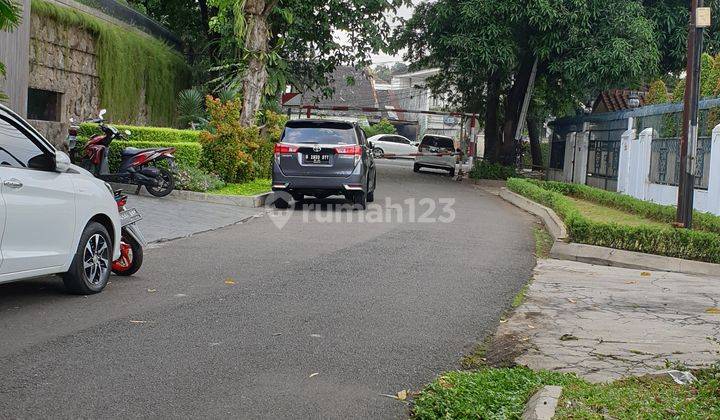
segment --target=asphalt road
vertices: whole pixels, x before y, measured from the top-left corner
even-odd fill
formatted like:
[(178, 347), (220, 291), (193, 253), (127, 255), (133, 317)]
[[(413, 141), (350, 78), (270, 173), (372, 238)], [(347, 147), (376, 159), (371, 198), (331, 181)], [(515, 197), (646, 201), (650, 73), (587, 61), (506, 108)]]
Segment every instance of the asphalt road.
[[(409, 161), (380, 162), (377, 201), (385, 209), (387, 197), (404, 209), (403, 221), (356, 220), (361, 214), (325, 208), (293, 211), (282, 230), (276, 227), (284, 218), (272, 214), (240, 224), (163, 244), (147, 251), (144, 268), (134, 278), (115, 278), (102, 294), (89, 297), (66, 296), (59, 280), (47, 278), (0, 286), (0, 418), (125, 418), (129, 417), (286, 418), (395, 418), (407, 415), (406, 405), (383, 395), (406, 389), (417, 390), (441, 372), (458, 368), (459, 359), (496, 326), (501, 314), (530, 276), (533, 265), (533, 219), (506, 203), (439, 173), (413, 174)], [(443, 217), (442, 221), (411, 222), (409, 203), (423, 199), (454, 198), (455, 220), (449, 223), (441, 205), (425, 219)], [(418, 219), (431, 205), (427, 199), (415, 210)]]

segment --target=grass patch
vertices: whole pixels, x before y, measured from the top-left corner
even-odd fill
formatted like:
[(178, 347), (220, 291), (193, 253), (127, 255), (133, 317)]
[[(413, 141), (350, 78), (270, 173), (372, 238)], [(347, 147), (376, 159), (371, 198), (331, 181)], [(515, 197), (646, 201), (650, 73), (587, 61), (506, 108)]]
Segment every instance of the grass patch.
[(248, 196), (252, 196), (268, 192), (271, 190), (271, 179), (257, 179), (255, 180), (243, 183), (231, 183), (227, 184), (222, 188), (215, 190), (209, 191), (210, 194), (223, 195)]
[(607, 384), (592, 384), (572, 374), (542, 371), (536, 372), (523, 367), (450, 372), (441, 376), (414, 397), (413, 416), (422, 419), (455, 418), (473, 418), (496, 419), (520, 418), (528, 398), (544, 385), (563, 385), (563, 395), (559, 404), (555, 419), (652, 418), (720, 418), (720, 365), (694, 372), (699, 382), (688, 386), (682, 386), (662, 377), (646, 377), (626, 379)]
[(526, 295), (529, 288), (529, 284), (525, 284), (521, 289), (515, 296), (511, 304), (512, 308), (515, 309), (522, 305), (522, 304), (525, 300)]
[[(554, 210), (567, 226), (570, 240), (574, 242), (625, 250), (714, 263), (720, 263), (720, 217), (705, 213), (695, 213), (696, 229), (692, 230), (666, 227), (674, 217), (674, 208), (646, 202), (627, 196), (581, 185), (513, 178), (508, 180), (507, 185), (510, 190), (548, 207)], [(636, 225), (621, 223), (623, 217), (613, 218), (611, 210), (616, 210), (648, 220)], [(587, 212), (592, 204), (607, 208), (598, 210), (594, 205), (595, 217), (588, 217)], [(589, 202), (582, 211), (578, 206), (578, 199)]]
[(547, 231), (547, 230), (541, 227), (535, 227), (533, 230), (535, 241), (535, 254), (536, 258), (543, 259), (549, 258), (550, 252), (552, 247), (554, 243), (554, 239)]
[(656, 226), (662, 228), (670, 228), (670, 225), (652, 220), (643, 216), (630, 213), (611, 207), (606, 206), (589, 201), (573, 197), (567, 197), (583, 215), (593, 221), (603, 223), (615, 223), (630, 226)]

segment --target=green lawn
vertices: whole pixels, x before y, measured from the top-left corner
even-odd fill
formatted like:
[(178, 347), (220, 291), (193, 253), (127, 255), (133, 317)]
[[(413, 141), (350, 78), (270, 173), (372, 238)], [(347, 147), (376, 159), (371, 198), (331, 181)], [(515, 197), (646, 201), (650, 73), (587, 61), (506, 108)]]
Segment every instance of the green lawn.
[(641, 226), (670, 227), (671, 226), (636, 214), (625, 212), (621, 210), (570, 196), (566, 196), (586, 218), (596, 222), (607, 223), (615, 223), (630, 226)]
[(679, 386), (669, 379), (657, 377), (631, 378), (607, 384), (592, 384), (570, 374), (543, 371), (535, 372), (523, 367), (448, 372), (429, 385), (414, 398), (413, 413), (419, 419), (461, 418), (506, 419), (520, 418), (526, 403), (532, 394), (545, 385), (563, 385), (563, 394), (556, 413), (556, 419), (653, 418), (720, 418), (720, 366), (695, 372), (699, 382), (689, 386)]
[(257, 179), (244, 183), (236, 183), (228, 184), (224, 187), (220, 189), (209, 191), (210, 194), (223, 195), (251, 196), (269, 192), (271, 189), (271, 179)]

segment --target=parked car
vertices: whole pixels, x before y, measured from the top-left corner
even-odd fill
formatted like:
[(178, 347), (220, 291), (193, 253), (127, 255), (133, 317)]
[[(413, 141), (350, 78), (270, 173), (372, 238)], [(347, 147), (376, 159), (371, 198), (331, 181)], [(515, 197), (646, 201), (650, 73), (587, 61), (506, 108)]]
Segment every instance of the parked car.
[[(398, 135), (381, 134), (369, 138), (368, 141), (372, 148), (374, 158), (382, 158), (389, 154), (406, 155), (417, 153), (418, 149), (417, 145), (413, 145), (411, 141), (405, 137)], [(413, 156), (400, 156), (400, 157), (413, 159)]]
[[(273, 191), (287, 192), (295, 201), (302, 201), (306, 195), (322, 199), (335, 195), (342, 195), (359, 207), (365, 208), (367, 202), (373, 202), (376, 185), (376, 170), (374, 161), (363, 131), (356, 123), (339, 121), (312, 119), (290, 121), (286, 124), (279, 143), (275, 145), (272, 181)], [(289, 205), (287, 195), (277, 194), (274, 198), (275, 207), (286, 209)]]
[(456, 156), (454, 154), (456, 149), (454, 141), (451, 137), (436, 135), (425, 135), (422, 140), (417, 151), (428, 155), (418, 156), (415, 158), (414, 171), (418, 173), (420, 169), (425, 167), (430, 168), (441, 169), (449, 171), (450, 177), (455, 175)]
[(7, 107), (0, 105), (0, 283), (51, 274), (60, 274), (68, 290), (77, 294), (90, 294), (99, 292), (106, 286), (111, 270), (112, 261), (120, 256), (121, 224), (117, 205), (111, 187), (81, 168), (71, 164), (68, 155), (57, 150), (30, 125)]

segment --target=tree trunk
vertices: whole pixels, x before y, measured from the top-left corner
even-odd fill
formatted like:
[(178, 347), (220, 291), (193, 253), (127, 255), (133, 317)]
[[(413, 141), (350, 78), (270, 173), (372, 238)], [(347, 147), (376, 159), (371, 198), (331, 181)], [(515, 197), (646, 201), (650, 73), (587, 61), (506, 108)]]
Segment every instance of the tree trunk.
[(201, 15), (202, 27), (204, 31), (204, 34), (207, 40), (210, 40), (211, 36), (210, 32), (209, 23), (210, 18), (209, 15), (209, 10), (207, 0), (198, 0), (198, 3)]
[(540, 169), (544, 167), (543, 159), (540, 142), (541, 126), (540, 121), (533, 117), (528, 117), (527, 120), (528, 133), (529, 135), (533, 169)]
[(268, 41), (270, 36), (268, 24), (268, 16), (277, 3), (277, 0), (246, 0), (244, 12), (246, 23), (244, 45), (244, 51), (248, 56), (248, 66), (243, 77), (242, 86), (243, 99), (240, 123), (245, 126), (252, 125), (255, 121), (255, 115), (260, 109), (266, 83), (268, 76), (266, 59), (269, 47)]
[(503, 144), (502, 144), (500, 160), (504, 165), (510, 166), (515, 164), (517, 156), (517, 143), (515, 137), (521, 115), (523, 103), (527, 92), (534, 63), (534, 57), (528, 55), (523, 57), (513, 83), (506, 97), (503, 130)]
[(484, 154), (484, 159), (492, 163), (498, 162), (499, 153), (499, 129), (498, 118), (500, 102), (500, 82), (499, 77), (495, 72), (488, 77), (485, 116), (484, 133), (485, 137)]

